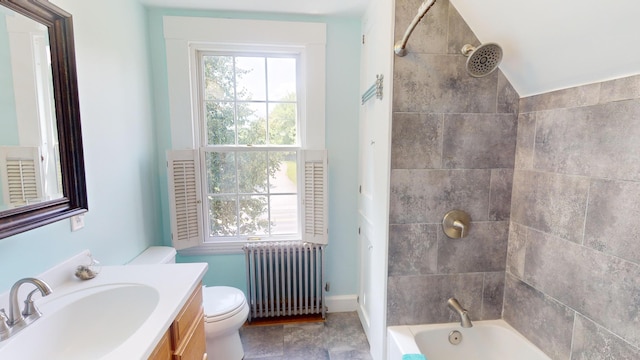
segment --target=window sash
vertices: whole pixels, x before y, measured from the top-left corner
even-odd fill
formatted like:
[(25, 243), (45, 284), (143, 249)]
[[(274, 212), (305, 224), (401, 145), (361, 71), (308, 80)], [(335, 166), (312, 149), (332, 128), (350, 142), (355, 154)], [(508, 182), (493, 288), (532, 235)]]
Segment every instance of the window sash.
[[(301, 147), (304, 143), (303, 137), (304, 111), (303, 99), (304, 95), (304, 83), (301, 54), (290, 49), (281, 49), (275, 48), (271, 51), (258, 50), (252, 51), (250, 46), (241, 51), (227, 51), (199, 49), (195, 51), (197, 70), (196, 74), (198, 107), (197, 115), (198, 119), (197, 124), (199, 145), (207, 147), (232, 146), (288, 146)], [(206, 99), (206, 85), (204, 69), (205, 65), (204, 61), (206, 56), (228, 56), (233, 57), (233, 98), (215, 99)], [(265, 59), (265, 100), (242, 99), (237, 97), (238, 90), (236, 72), (236, 57), (253, 57)], [(296, 82), (295, 89), (296, 101), (291, 101), (269, 98), (269, 76), (267, 64), (269, 58), (283, 58), (294, 59), (296, 64), (295, 69)], [(239, 141), (238, 120), (238, 104), (264, 105), (266, 117), (266, 131), (264, 143), (244, 144)], [(210, 144), (207, 136), (208, 132), (207, 104), (233, 104), (234, 125), (233, 129), (235, 138), (234, 144)], [(270, 144), (270, 106), (279, 104), (288, 104), (295, 105), (295, 128), (296, 138), (292, 144)]]
[[(202, 147), (200, 151), (201, 185), (201, 190), (204, 195), (202, 205), (203, 218), (205, 231), (204, 238), (204, 243), (231, 242), (253, 240), (297, 240), (301, 239), (302, 219), (302, 204), (301, 191), (303, 176), (300, 172), (301, 166), (301, 149), (297, 147), (235, 147), (228, 146), (224, 147)], [(225, 152), (239, 154), (253, 152), (260, 152), (266, 155), (270, 152), (286, 152), (295, 153), (296, 173), (296, 192), (280, 191), (273, 191), (269, 188), (271, 177), (267, 175), (267, 188), (263, 191), (257, 191), (253, 192), (241, 191), (238, 182), (238, 157), (234, 156), (234, 163), (235, 191), (227, 191), (216, 193), (212, 193), (209, 188), (207, 153)], [(265, 234), (241, 234), (240, 217), (241, 213), (240, 204), (241, 199), (250, 196), (262, 196), (267, 198), (267, 205), (266, 216), (269, 223)], [(235, 214), (236, 218), (235, 235), (212, 235), (211, 226), (211, 221), (215, 221), (210, 214), (211, 200), (216, 198), (221, 199), (233, 199), (235, 203)], [(277, 234), (278, 228), (271, 225), (275, 217), (273, 213), (274, 207), (271, 201), (274, 197), (296, 195), (295, 205), (296, 209), (295, 214), (297, 219), (295, 232), (281, 234)], [(270, 166), (267, 161), (265, 171)]]

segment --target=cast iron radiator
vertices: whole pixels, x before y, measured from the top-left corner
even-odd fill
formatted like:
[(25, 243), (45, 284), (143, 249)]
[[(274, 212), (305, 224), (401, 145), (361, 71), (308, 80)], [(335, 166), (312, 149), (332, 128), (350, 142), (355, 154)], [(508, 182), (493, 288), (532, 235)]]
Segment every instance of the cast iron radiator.
[(247, 270), (247, 294), (250, 310), (248, 318), (250, 323), (253, 319), (286, 316), (321, 314), (325, 319), (325, 303), (323, 287), (324, 249), (326, 245), (298, 242), (257, 242), (245, 244), (243, 248), (245, 253)]

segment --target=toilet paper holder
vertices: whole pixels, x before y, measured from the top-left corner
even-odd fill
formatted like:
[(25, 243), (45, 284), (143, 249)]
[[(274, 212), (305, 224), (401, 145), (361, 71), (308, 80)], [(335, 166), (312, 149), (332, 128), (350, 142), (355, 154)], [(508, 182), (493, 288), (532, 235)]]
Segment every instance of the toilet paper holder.
[(445, 214), (443, 221), (443, 231), (448, 237), (453, 239), (462, 238), (466, 237), (469, 233), (471, 226), (471, 218), (469, 214), (464, 211), (460, 210), (452, 210)]

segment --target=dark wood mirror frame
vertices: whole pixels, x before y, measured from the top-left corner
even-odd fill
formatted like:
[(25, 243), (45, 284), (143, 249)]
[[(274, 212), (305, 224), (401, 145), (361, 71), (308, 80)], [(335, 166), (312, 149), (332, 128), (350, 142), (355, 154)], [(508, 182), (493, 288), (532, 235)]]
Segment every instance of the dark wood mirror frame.
[(72, 18), (70, 14), (52, 4), (47, 0), (0, 0), (0, 4), (37, 22), (47, 26), (49, 33), (57, 131), (59, 140), (60, 161), (64, 198), (24, 206), (0, 212), (0, 239), (76, 215), (88, 211), (81, 129)]

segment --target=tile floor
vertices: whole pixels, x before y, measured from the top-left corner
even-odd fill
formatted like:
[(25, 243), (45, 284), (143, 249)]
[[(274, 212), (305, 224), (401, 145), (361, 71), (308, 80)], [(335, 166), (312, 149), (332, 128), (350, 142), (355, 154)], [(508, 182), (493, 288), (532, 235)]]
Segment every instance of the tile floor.
[(328, 313), (325, 322), (289, 324), (281, 325), (255, 326), (244, 326), (239, 330), (245, 353), (244, 360), (372, 360), (369, 351), (369, 345), (356, 312), (346, 313)]

